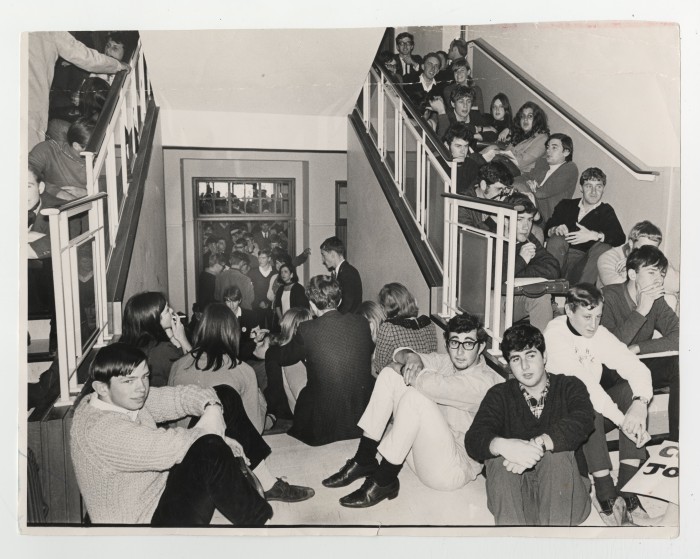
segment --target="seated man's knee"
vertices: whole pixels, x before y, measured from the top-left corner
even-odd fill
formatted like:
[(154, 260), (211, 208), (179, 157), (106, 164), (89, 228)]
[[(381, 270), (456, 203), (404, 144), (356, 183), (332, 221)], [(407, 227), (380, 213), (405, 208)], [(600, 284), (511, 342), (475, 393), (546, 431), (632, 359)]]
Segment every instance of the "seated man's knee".
[(551, 254), (555, 256), (560, 256), (564, 255), (568, 252), (569, 248), (569, 244), (563, 236), (559, 235), (555, 235), (550, 237), (549, 237), (546, 243), (546, 250)]
[(226, 457), (230, 454), (233, 456), (231, 449), (224, 440), (220, 436), (212, 434), (207, 434), (196, 440), (189, 449), (188, 453), (194, 453), (199, 457), (207, 461), (218, 459)]
[(393, 386), (398, 382), (402, 384), (404, 383), (402, 376), (394, 369), (392, 365), (386, 365), (380, 372), (375, 382), (375, 391), (378, 386)]
[(589, 260), (593, 257), (596, 261), (600, 256), (606, 252), (612, 249), (611, 245), (603, 242), (598, 241), (590, 248), (588, 252), (588, 256)]
[(399, 409), (405, 407), (418, 412), (428, 407), (435, 407), (438, 405), (433, 401), (414, 388), (409, 388), (399, 402)]
[(232, 387), (228, 385), (216, 385), (214, 389), (225, 410), (226, 409), (233, 408), (239, 406), (243, 406), (240, 394)]

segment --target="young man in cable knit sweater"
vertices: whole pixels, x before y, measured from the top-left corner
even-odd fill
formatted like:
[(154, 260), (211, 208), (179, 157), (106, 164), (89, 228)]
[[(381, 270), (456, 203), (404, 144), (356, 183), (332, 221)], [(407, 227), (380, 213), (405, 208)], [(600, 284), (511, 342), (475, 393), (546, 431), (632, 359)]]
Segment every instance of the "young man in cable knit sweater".
[[(592, 284), (581, 283), (571, 288), (566, 296), (566, 314), (551, 321), (544, 332), (551, 370), (578, 377), (586, 385), (596, 412), (595, 429), (583, 447), (589, 471), (593, 475), (596, 492), (596, 504), (604, 522), (609, 525), (621, 525), (623, 520), (629, 520), (627, 510), (632, 521), (648, 518), (636, 495), (620, 491), (638, 470), (647, 455), (644, 446), (650, 439), (646, 427), (648, 405), (653, 395), (650, 371), (632, 352), (600, 323), (604, 302), (602, 293)], [(613, 483), (610, 474), (612, 467), (607, 448), (606, 431), (620, 427), (620, 466), (617, 489)], [(605, 388), (600, 384), (604, 365), (619, 375), (610, 387)]]
[[(209, 524), (216, 508), (234, 525), (261, 526), (273, 515), (267, 500), (300, 501), (313, 496), (313, 489), (292, 486), (281, 480), (272, 481), (264, 460), (272, 452), (246, 416), (240, 397), (231, 387), (223, 386), (207, 389), (189, 385), (150, 389), (148, 364), (144, 353), (121, 342), (101, 348), (92, 364), (86, 389), (77, 402), (71, 430), (71, 455), (79, 487), (92, 522), (103, 524), (150, 524), (154, 526), (192, 526)], [(262, 485), (264, 496), (246, 479), (235, 456), (245, 457)], [(183, 418), (187, 416), (199, 417), (196, 425), (189, 429), (179, 428), (161, 429), (156, 424)]]

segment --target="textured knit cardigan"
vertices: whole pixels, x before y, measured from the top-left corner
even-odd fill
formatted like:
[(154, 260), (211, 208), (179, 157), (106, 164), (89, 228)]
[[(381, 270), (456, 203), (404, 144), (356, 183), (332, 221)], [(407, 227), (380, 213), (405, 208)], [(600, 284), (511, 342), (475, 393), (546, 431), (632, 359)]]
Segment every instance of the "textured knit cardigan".
[(76, 409), (71, 429), (71, 455), (79, 487), (92, 521), (96, 523), (139, 524), (150, 522), (166, 484), (170, 468), (181, 461), (192, 444), (205, 433), (198, 428), (188, 429), (180, 428), (158, 429), (156, 423), (178, 419), (189, 415), (200, 416), (206, 403), (219, 401), (214, 390), (185, 385), (174, 387), (152, 388), (145, 403), (133, 422), (127, 414), (99, 409), (89, 402), (98, 396), (93, 393), (83, 399)]

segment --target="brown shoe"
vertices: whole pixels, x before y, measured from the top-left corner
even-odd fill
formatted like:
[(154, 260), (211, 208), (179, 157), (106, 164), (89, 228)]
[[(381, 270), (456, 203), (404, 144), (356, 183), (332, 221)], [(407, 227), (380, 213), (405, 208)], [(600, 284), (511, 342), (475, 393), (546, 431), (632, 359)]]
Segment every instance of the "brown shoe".
[(302, 486), (291, 485), (279, 477), (270, 490), (264, 492), (265, 499), (268, 501), (279, 501), (291, 503), (304, 501), (310, 499), (315, 495), (315, 491), (311, 488)]

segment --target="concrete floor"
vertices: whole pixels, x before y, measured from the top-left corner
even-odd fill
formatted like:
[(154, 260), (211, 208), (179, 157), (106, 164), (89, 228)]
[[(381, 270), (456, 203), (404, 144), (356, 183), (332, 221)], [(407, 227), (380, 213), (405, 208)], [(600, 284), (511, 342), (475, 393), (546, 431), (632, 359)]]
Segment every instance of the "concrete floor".
[[(430, 489), (424, 486), (406, 465), (402, 470), (399, 477), (401, 488), (397, 498), (367, 509), (352, 509), (339, 506), (338, 499), (359, 487), (363, 480), (357, 481), (347, 488), (335, 489), (325, 488), (320, 481), (338, 470), (354, 453), (357, 447), (358, 440), (343, 441), (319, 447), (310, 447), (285, 434), (277, 434), (264, 437), (273, 451), (268, 461), (269, 469), (274, 475), (286, 478), (288, 482), (313, 487), (316, 492), (315, 497), (305, 502), (293, 504), (273, 502), (274, 516), (267, 526), (274, 527), (305, 527), (307, 533), (327, 533), (323, 528), (355, 527), (364, 528), (363, 533), (376, 533), (380, 527), (494, 527), (493, 515), (488, 511), (484, 478), (481, 476), (458, 491), (443, 492)], [(666, 503), (644, 498), (644, 503), (651, 515), (663, 514)], [(591, 514), (582, 526), (593, 527), (604, 527), (603, 522), (593, 508)], [(228, 521), (217, 512), (211, 522), (215, 525), (227, 525)], [(613, 464), (617, 459), (617, 453), (613, 453)]]

